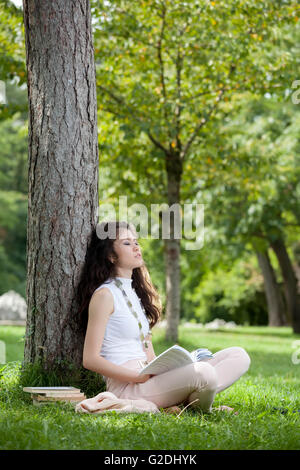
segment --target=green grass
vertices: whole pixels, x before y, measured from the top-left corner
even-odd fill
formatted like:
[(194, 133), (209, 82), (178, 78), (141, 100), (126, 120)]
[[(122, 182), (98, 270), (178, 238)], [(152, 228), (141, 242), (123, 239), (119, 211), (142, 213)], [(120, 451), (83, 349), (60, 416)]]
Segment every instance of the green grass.
[[(7, 363), (0, 376), (0, 449), (82, 449), (129, 450), (147, 449), (152, 450), (175, 449), (195, 450), (202, 449), (300, 449), (300, 413), (292, 411), (300, 409), (300, 364), (292, 363), (293, 342), (300, 337), (292, 334), (291, 328), (241, 327), (234, 330), (208, 331), (196, 328), (188, 328), (181, 326), (179, 330), (179, 344), (190, 350), (200, 347), (206, 347), (214, 352), (230, 346), (243, 346), (251, 356), (251, 365), (249, 371), (229, 388), (217, 395), (213, 406), (228, 405), (239, 411), (238, 415), (216, 412), (205, 414), (188, 409), (178, 418), (174, 415), (158, 414), (121, 414), (90, 415), (76, 414), (71, 404), (56, 403), (42, 407), (34, 407), (31, 403), (29, 394), (24, 393), (18, 381), (18, 372), (23, 356), (23, 327), (0, 327), (0, 339), (6, 342)], [(152, 337), (156, 355), (173, 344), (164, 342), (164, 331), (156, 329)], [(287, 413), (283, 414), (273, 409), (274, 407), (287, 409)]]

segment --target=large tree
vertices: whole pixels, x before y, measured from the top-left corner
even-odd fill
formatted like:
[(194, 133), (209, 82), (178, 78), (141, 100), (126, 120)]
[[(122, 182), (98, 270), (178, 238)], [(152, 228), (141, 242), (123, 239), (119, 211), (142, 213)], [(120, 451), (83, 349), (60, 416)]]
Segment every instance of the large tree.
[(75, 292), (84, 260), (91, 230), (96, 224), (98, 201), (98, 157), (96, 92), (93, 41), (91, 29), (91, 15), (89, 1), (83, 0), (70, 1), (60, 0), (23, 0), (27, 65), (29, 113), (29, 166), (28, 183), (29, 189), (27, 239), (27, 303), (28, 307), (25, 348), (25, 363), (43, 360), (47, 367), (57, 362), (67, 361), (79, 366), (82, 362), (83, 335), (79, 333), (76, 318)]

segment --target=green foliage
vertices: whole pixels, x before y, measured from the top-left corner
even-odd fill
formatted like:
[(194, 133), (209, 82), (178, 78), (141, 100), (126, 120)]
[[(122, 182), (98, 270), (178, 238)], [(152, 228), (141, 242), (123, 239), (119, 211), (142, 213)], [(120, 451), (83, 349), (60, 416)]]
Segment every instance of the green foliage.
[[(254, 249), (267, 249), (274, 238), (279, 237), (284, 240), (292, 262), (296, 264), (296, 254), (290, 251), (292, 246), (296, 246), (299, 239), (299, 141), (298, 137), (299, 121), (299, 107), (292, 104), (289, 98), (282, 102), (275, 96), (271, 98), (248, 95), (240, 95), (238, 111), (234, 111), (234, 104), (229, 118), (222, 120), (220, 116), (215, 126), (208, 126), (205, 138), (206, 146), (198, 149), (198, 157), (202, 165), (194, 167), (195, 179), (201, 178), (195, 193), (198, 202), (206, 204), (205, 221), (206, 232), (205, 245), (198, 259), (198, 271), (195, 267), (190, 271), (199, 278), (199, 296), (195, 295), (195, 303), (187, 298), (187, 283), (183, 289), (184, 295), (184, 315), (194, 310), (201, 319), (217, 317), (234, 319), (238, 323), (247, 321), (251, 324), (263, 324), (266, 320), (266, 308), (262, 293), (262, 284), (256, 292), (250, 291), (247, 285), (247, 276), (241, 264), (242, 273), (232, 277), (228, 268), (236, 260), (247, 260), (248, 253), (252, 253)], [(279, 284), (281, 280), (281, 273), (273, 253), (269, 249), (269, 254)], [(183, 180), (183, 191), (187, 196), (191, 183), (186, 174)], [(258, 272), (254, 257), (248, 260), (251, 266)], [(202, 282), (200, 278), (203, 271), (209, 273)], [(237, 295), (239, 285), (243, 286)], [(189, 271), (187, 265), (184, 275)], [(209, 171), (204, 171), (207, 164)], [(188, 289), (192, 294), (195, 289)]]
[(11, 289), (14, 290), (24, 297), (26, 296), (26, 235), (27, 213), (27, 197), (21, 193), (12, 191), (0, 191), (0, 202), (2, 209), (0, 216), (0, 225), (1, 229), (0, 238), (1, 243), (0, 248), (1, 269), (0, 274), (0, 295)]
[[(5, 344), (5, 350), (6, 362), (9, 363), (16, 360), (21, 361), (23, 356), (24, 346), (24, 337), (25, 331), (25, 327), (21, 326), (0, 326), (0, 341), (3, 341)], [(0, 364), (0, 368), (3, 364)]]
[[(5, 0), (0, 2), (0, 14), (1, 18), (0, 29), (0, 80), (4, 81), (6, 89), (7, 98), (6, 103), (0, 104), (0, 121), (13, 116), (18, 111), (23, 112), (27, 110), (27, 102), (23, 99), (24, 95), (24, 89), (15, 92), (13, 97), (10, 92), (16, 83), (21, 88), (26, 82), (25, 47), (22, 10), (15, 7), (12, 2)], [(20, 100), (21, 94), (23, 95)]]
[(19, 114), (16, 114), (13, 119), (8, 119), (0, 123), (0, 146), (1, 150), (0, 155), (0, 189), (3, 191), (15, 191), (27, 195), (28, 193), (28, 168), (27, 155), (28, 151), (27, 146), (27, 136), (28, 132), (27, 125), (27, 121), (24, 122)]
[[(213, 139), (207, 136), (207, 148), (200, 151), (200, 156), (206, 154), (211, 169), (203, 179), (203, 186), (208, 188), (206, 193), (210, 196), (209, 203), (208, 222), (212, 221), (222, 230), (227, 242), (235, 241), (244, 242), (262, 236), (269, 240), (279, 236), (283, 237), (291, 222), (299, 223), (298, 195), (299, 189), (299, 158), (297, 130), (299, 126), (299, 109), (289, 101), (283, 103), (278, 100), (246, 95), (240, 97), (240, 108), (238, 113), (232, 112), (231, 117), (217, 126)], [(266, 239), (261, 247), (269, 247)], [(214, 146), (216, 137), (219, 143)]]
[(217, 318), (223, 319), (226, 321), (234, 321), (238, 324), (267, 324), (268, 320), (265, 298), (263, 293), (262, 278), (258, 271), (253, 268), (253, 263), (247, 263), (241, 259), (232, 264), (231, 269), (227, 268), (226, 270), (219, 268), (215, 271), (209, 271), (204, 275), (199, 284), (192, 292), (185, 296), (193, 303), (194, 307), (185, 318), (195, 318), (199, 321), (205, 323)]
[(291, 31), (297, 27), (297, 1), (267, 2), (248, 1), (246, 6), (242, 1), (219, 2), (177, 1), (160, 3), (153, 0), (143, 1), (120, 0), (113, 2), (92, 2), (94, 35), (99, 107), (115, 116), (129, 140), (143, 132), (160, 149), (181, 151), (203, 120), (207, 121), (219, 100), (228, 99), (237, 91), (262, 92), (282, 89), (295, 60), (290, 54), (283, 32), (285, 27)]
[[(240, 95), (246, 91), (262, 94), (276, 92), (279, 97), (291, 78), (297, 55), (289, 53), (293, 44), (291, 39), (299, 30), (297, 19), (297, 2), (246, 2), (233, 1), (227, 2), (181, 2), (131, 1), (101, 2), (91, 1), (92, 6), (100, 129), (99, 141), (101, 162), (100, 173), (100, 200), (111, 203), (120, 194), (128, 195), (129, 199), (143, 203), (165, 202), (167, 198), (164, 152), (185, 152), (183, 181), (182, 202), (186, 202), (188, 193), (195, 197), (200, 178), (205, 175), (216, 176), (207, 154), (211, 150), (216, 156), (218, 144), (215, 126), (232, 110), (231, 102), (238, 111)], [(193, 138), (193, 147), (187, 144)]]
[(27, 136), (27, 122), (23, 120), (22, 114), (18, 113), (13, 117), (0, 122), (0, 203), (1, 207), (0, 220), (0, 258), (1, 262), (0, 281), (0, 295), (12, 289), (24, 297), (26, 297), (26, 244), (27, 222), (28, 189)]
[(149, 239), (141, 239), (140, 244), (143, 254), (143, 258), (148, 269), (150, 273), (152, 281), (155, 287), (158, 291), (160, 295), (162, 302), (164, 308), (166, 299), (165, 288), (165, 276), (164, 253), (164, 248), (163, 244), (161, 240)]

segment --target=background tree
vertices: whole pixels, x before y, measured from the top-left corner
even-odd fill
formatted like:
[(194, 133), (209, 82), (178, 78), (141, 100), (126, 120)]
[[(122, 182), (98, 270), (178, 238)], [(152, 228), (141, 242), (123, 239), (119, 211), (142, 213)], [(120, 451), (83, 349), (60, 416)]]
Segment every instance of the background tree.
[(66, 361), (80, 367), (82, 360), (83, 334), (79, 332), (76, 315), (77, 307), (74, 303), (76, 286), (85, 257), (89, 235), (96, 222), (96, 212), (98, 205), (98, 164), (97, 111), (93, 43), (89, 2), (81, 0), (74, 2), (38, 0), (23, 0), (25, 30), (29, 112), (29, 185), (27, 243), (27, 317), (25, 351), (25, 364), (41, 360), (47, 369), (55, 363)]
[(281, 293), (276, 279), (276, 275), (269, 257), (268, 250), (263, 251), (258, 251), (256, 252), (258, 260), (265, 282), (265, 290), (268, 306), (269, 319), (268, 324), (270, 326), (281, 326), (289, 324), (285, 315), (285, 307)]
[[(278, 314), (282, 310), (281, 294), (272, 277), (266, 270), (266, 259), (262, 260), (262, 254), (271, 248), (276, 256), (282, 278), (286, 303), (285, 313), (296, 334), (300, 329), (300, 309), (296, 277), (287, 247), (291, 242), (295, 242), (299, 235), (299, 225), (297, 221), (297, 208), (299, 181), (299, 166), (298, 137), (296, 131), (300, 111), (287, 98), (285, 102), (278, 102), (278, 99), (244, 98), (240, 97), (240, 107), (238, 113), (231, 115), (230, 121), (216, 127), (218, 145), (215, 147), (215, 139), (206, 139), (207, 146), (205, 151), (213, 172), (208, 174), (203, 186), (211, 189), (209, 209), (206, 219), (221, 229), (227, 244), (236, 244), (241, 253), (249, 242), (253, 250), (259, 253), (259, 265), (265, 260), (263, 272), (267, 291), (277, 290), (277, 301), (276, 308), (279, 318), (274, 319), (274, 304), (276, 297), (273, 298), (271, 323), (283, 324), (285, 320)], [(198, 197), (205, 196), (205, 191), (201, 191)]]

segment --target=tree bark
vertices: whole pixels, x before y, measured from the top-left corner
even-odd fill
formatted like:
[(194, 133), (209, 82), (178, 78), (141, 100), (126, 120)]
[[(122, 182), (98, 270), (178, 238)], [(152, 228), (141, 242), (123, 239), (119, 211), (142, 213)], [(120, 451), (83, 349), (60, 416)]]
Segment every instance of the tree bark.
[(175, 217), (171, 212), (170, 223), (170, 238), (165, 240), (166, 283), (166, 319), (167, 323), (166, 330), (166, 340), (169, 341), (177, 342), (178, 338), (178, 329), (180, 317), (180, 305), (181, 301), (180, 288), (180, 238), (176, 238), (176, 232), (174, 231), (176, 218), (181, 221), (181, 216), (179, 208), (180, 200), (180, 182), (182, 171), (182, 165), (178, 153), (171, 153), (166, 156), (166, 163), (168, 191), (168, 202), (170, 211), (175, 203)]
[(181, 300), (180, 289), (180, 266), (179, 262), (180, 258), (180, 240), (165, 240), (166, 262), (166, 319), (167, 323), (166, 330), (166, 340), (176, 342), (178, 341), (178, 329), (180, 317), (180, 304)]
[(98, 203), (98, 155), (96, 87), (90, 6), (87, 0), (68, 1), (60, 0), (23, 0), (26, 52), (29, 110), (29, 148), (27, 254), (27, 318), (24, 363), (33, 362), (41, 358), (48, 367), (57, 362), (69, 361), (78, 366), (82, 365), (83, 336), (79, 333), (76, 318), (75, 291), (84, 260), (91, 230), (95, 227)]
[(293, 268), (297, 279), (297, 288), (298, 296), (300, 293), (300, 242), (296, 242), (292, 247), (293, 252), (294, 260)]
[(284, 313), (285, 309), (284, 303), (282, 297), (279, 287), (277, 283), (275, 273), (272, 266), (267, 250), (264, 252), (256, 251), (257, 258), (261, 269), (264, 280), (264, 284), (268, 308), (268, 326), (283, 326), (287, 324)]
[(292, 325), (294, 333), (300, 333), (300, 301), (299, 296), (297, 292), (297, 282), (288, 253), (285, 246), (283, 239), (278, 239), (270, 242), (271, 246), (275, 253), (277, 257), (281, 270), (284, 283), (284, 289), (288, 311), (291, 318)]

